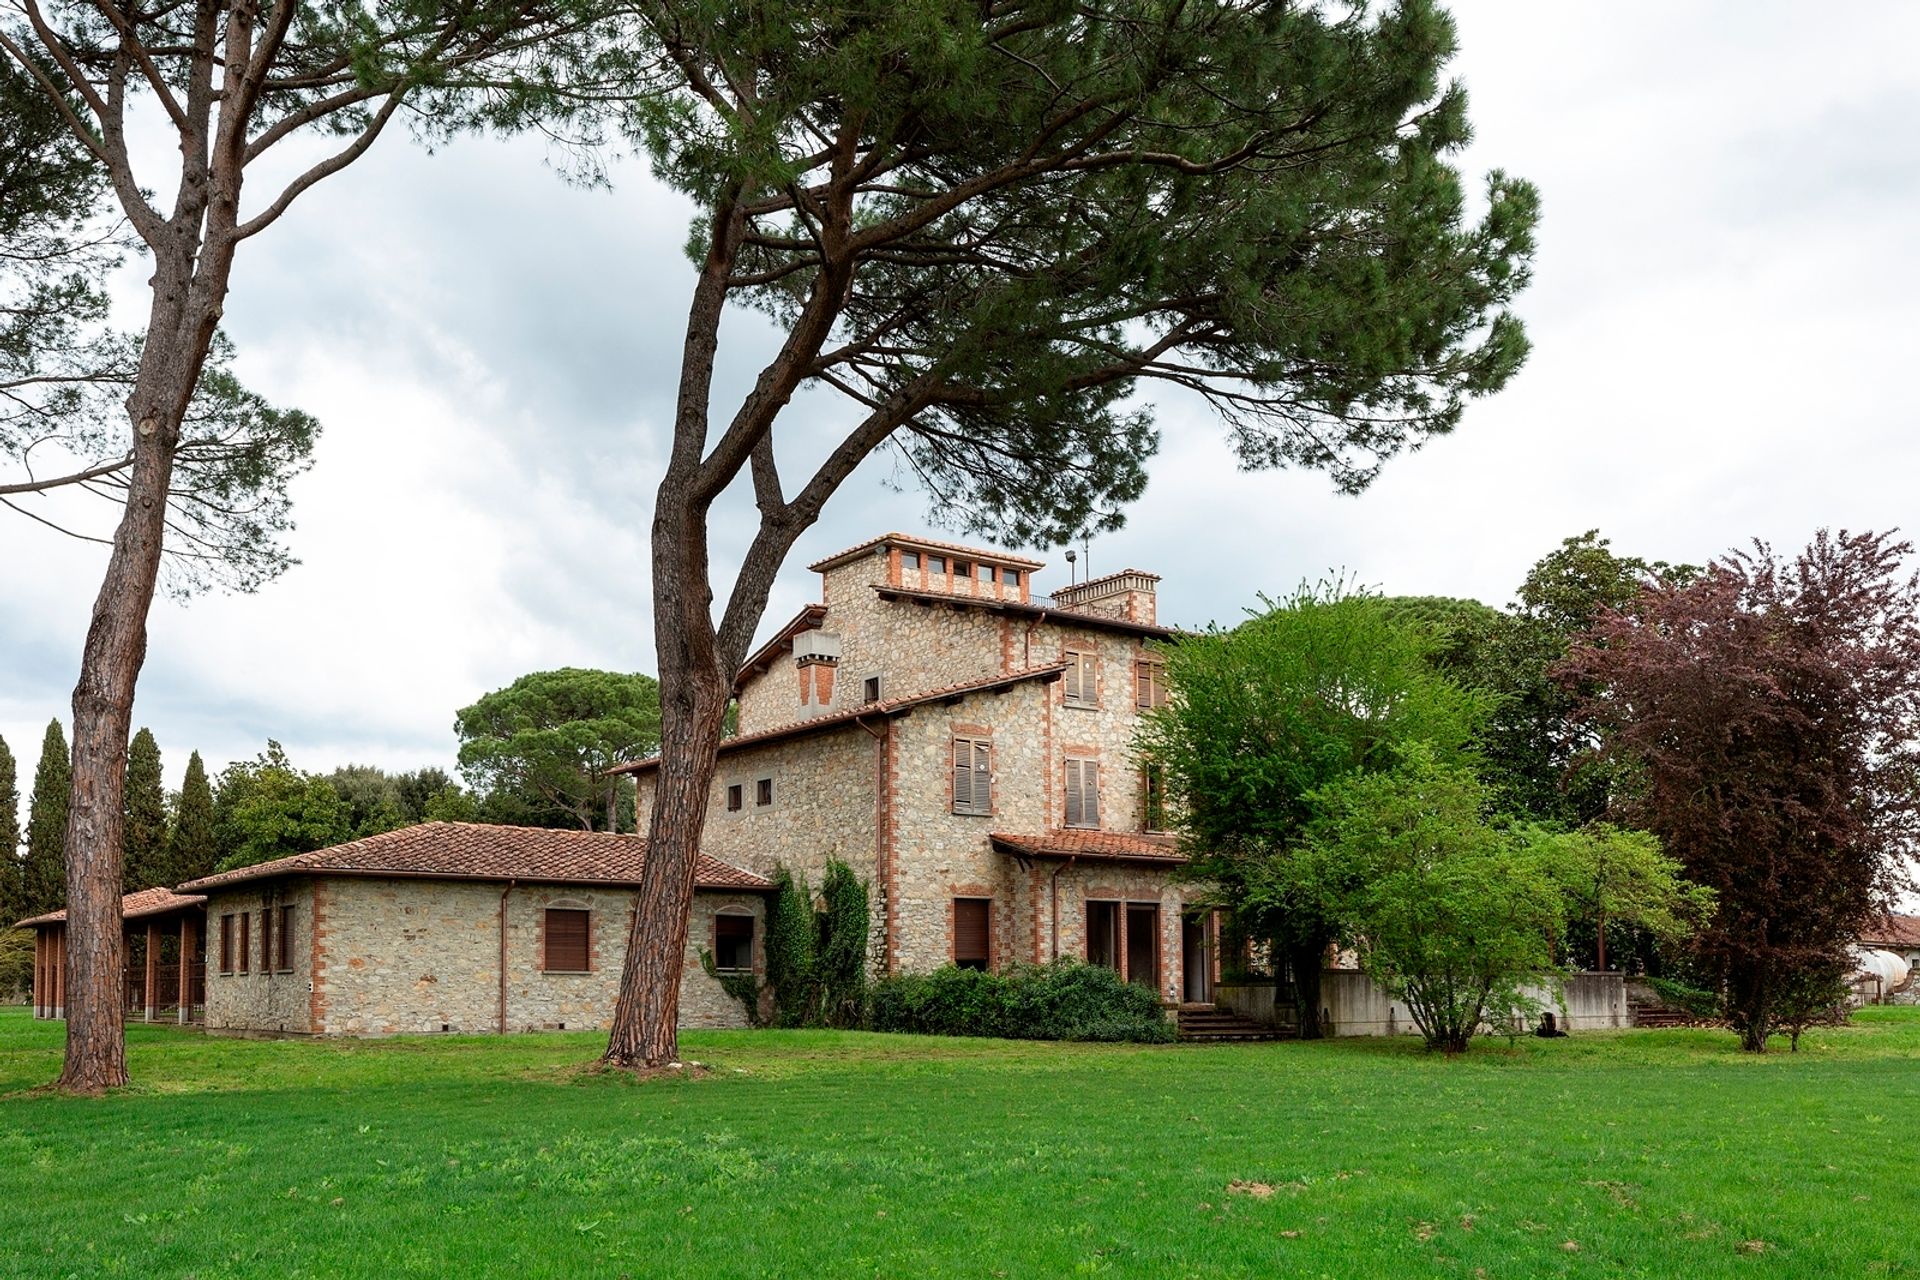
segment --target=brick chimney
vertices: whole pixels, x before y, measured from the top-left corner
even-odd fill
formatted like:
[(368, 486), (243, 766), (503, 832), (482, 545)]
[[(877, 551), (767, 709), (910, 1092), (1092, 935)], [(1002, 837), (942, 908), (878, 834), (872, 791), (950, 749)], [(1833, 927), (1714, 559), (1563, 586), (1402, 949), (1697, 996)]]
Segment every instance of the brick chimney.
[(841, 642), (838, 636), (815, 631), (798, 634), (792, 643), (798, 683), (799, 702), (804, 716), (821, 714), (831, 709), (836, 675), (841, 655)]
[(1156, 626), (1156, 585), (1160, 576), (1132, 568), (1055, 590), (1051, 597), (1056, 608), (1066, 611), (1111, 618)]

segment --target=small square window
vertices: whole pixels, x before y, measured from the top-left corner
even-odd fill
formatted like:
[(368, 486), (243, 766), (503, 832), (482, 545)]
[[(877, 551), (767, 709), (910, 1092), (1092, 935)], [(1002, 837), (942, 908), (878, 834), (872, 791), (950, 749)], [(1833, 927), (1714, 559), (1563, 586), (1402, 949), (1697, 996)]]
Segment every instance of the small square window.
[(714, 961), (716, 969), (722, 971), (750, 971), (752, 967), (752, 945), (754, 921), (752, 917), (734, 914), (717, 914), (714, 921)]
[(928, 572), (936, 576), (944, 576), (947, 571), (947, 565), (945, 557), (939, 556), (928, 556), (927, 561)]
[(743, 807), (743, 799), (744, 789), (742, 784), (729, 784), (726, 790), (726, 807), (729, 812), (739, 812)]
[(879, 702), (881, 698), (882, 685), (881, 676), (868, 676), (863, 680), (862, 691), (863, 704), (871, 704)]
[(991, 585), (994, 580), (995, 574), (993, 566), (982, 564), (978, 566), (978, 577), (980, 582)]
[(1001, 570), (1001, 582), (1004, 587), (1010, 590), (1018, 590), (1021, 583), (1021, 571), (1017, 569), (1007, 568)]
[(918, 552), (906, 551), (901, 553), (901, 565), (903, 570), (918, 571), (921, 566), (921, 558)]
[(957, 579), (970, 579), (973, 575), (973, 567), (970, 563), (962, 561), (955, 561), (953, 567), (953, 576)]
[(774, 793), (774, 783), (771, 777), (756, 779), (756, 807), (764, 807), (772, 805)]

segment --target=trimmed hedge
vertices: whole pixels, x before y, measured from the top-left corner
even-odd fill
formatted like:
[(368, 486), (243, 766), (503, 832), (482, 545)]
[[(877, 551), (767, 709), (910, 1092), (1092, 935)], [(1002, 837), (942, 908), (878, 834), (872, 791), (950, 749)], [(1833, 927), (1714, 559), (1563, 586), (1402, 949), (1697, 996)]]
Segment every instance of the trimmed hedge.
[(898, 975), (881, 980), (871, 988), (871, 1026), (876, 1031), (1043, 1040), (1166, 1042), (1176, 1039), (1176, 1028), (1152, 990), (1122, 981), (1114, 970), (1063, 958), (1046, 965), (1014, 965), (998, 974), (949, 966), (927, 974)]

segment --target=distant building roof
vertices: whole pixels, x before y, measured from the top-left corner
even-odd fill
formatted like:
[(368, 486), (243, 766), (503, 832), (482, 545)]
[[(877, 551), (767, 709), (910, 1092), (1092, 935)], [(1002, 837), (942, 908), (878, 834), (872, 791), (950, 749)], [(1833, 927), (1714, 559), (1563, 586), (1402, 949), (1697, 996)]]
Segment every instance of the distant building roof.
[(1188, 861), (1171, 836), (1068, 828), (1055, 828), (1044, 832), (1029, 834), (994, 832), (989, 837), (995, 847), (1003, 852), (1028, 857), (1181, 865)]
[(896, 545), (905, 549), (963, 556), (996, 564), (1017, 566), (1031, 570), (1046, 568), (1045, 562), (997, 550), (978, 548), (893, 532), (876, 537), (815, 562), (809, 566), (810, 571), (821, 572), (857, 558), (879, 547)]
[[(202, 905), (206, 902), (205, 896), (185, 895), (163, 887), (154, 887), (122, 896), (122, 920), (128, 920), (164, 914), (180, 909)], [(19, 921), (16, 927), (31, 927), (65, 922), (67, 913), (64, 908)]]
[(1920, 916), (1895, 914), (1891, 914), (1862, 931), (1860, 941), (1869, 945), (1902, 948), (1920, 947)]
[[(180, 886), (184, 890), (209, 890), (263, 878), (294, 875), (420, 878), (633, 886), (639, 884), (646, 857), (647, 839), (636, 835), (470, 823), (428, 822), (314, 851), (214, 874)], [(713, 889), (766, 890), (773, 886), (765, 878), (701, 854), (696, 865), (696, 887)]]
[[(976, 693), (997, 692), (1033, 680), (1051, 682), (1059, 679), (1065, 670), (1065, 663), (1050, 665), (951, 685), (899, 698), (883, 700), (722, 740), (717, 749), (722, 754), (743, 748), (853, 725), (863, 717), (895, 718), (927, 703), (954, 702)], [(659, 767), (660, 757), (619, 765), (607, 771), (614, 774), (647, 772)]]

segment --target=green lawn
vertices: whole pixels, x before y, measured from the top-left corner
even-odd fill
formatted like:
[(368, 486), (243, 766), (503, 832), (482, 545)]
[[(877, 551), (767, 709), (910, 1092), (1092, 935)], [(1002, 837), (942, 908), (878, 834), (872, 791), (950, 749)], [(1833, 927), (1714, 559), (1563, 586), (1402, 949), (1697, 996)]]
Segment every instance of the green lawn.
[(1559, 1041), (1487, 1042), (1459, 1060), (1430, 1057), (1410, 1041), (1153, 1048), (1044, 1045), (820, 1033), (690, 1033), (683, 1047), (717, 1069), (709, 1080), (644, 1082), (580, 1073), (600, 1042), (590, 1034), (319, 1043), (239, 1041), (137, 1026), (130, 1035), (134, 1090), (97, 1102), (22, 1093), (57, 1070), (59, 1027), (0, 1010), (0, 1197), (0, 1275), (53, 1276), (1028, 1276), (1920, 1276), (1920, 1010), (1870, 1010), (1852, 1028), (1810, 1034), (1798, 1055), (1741, 1056), (1729, 1035), (1681, 1031), (1592, 1034)]

